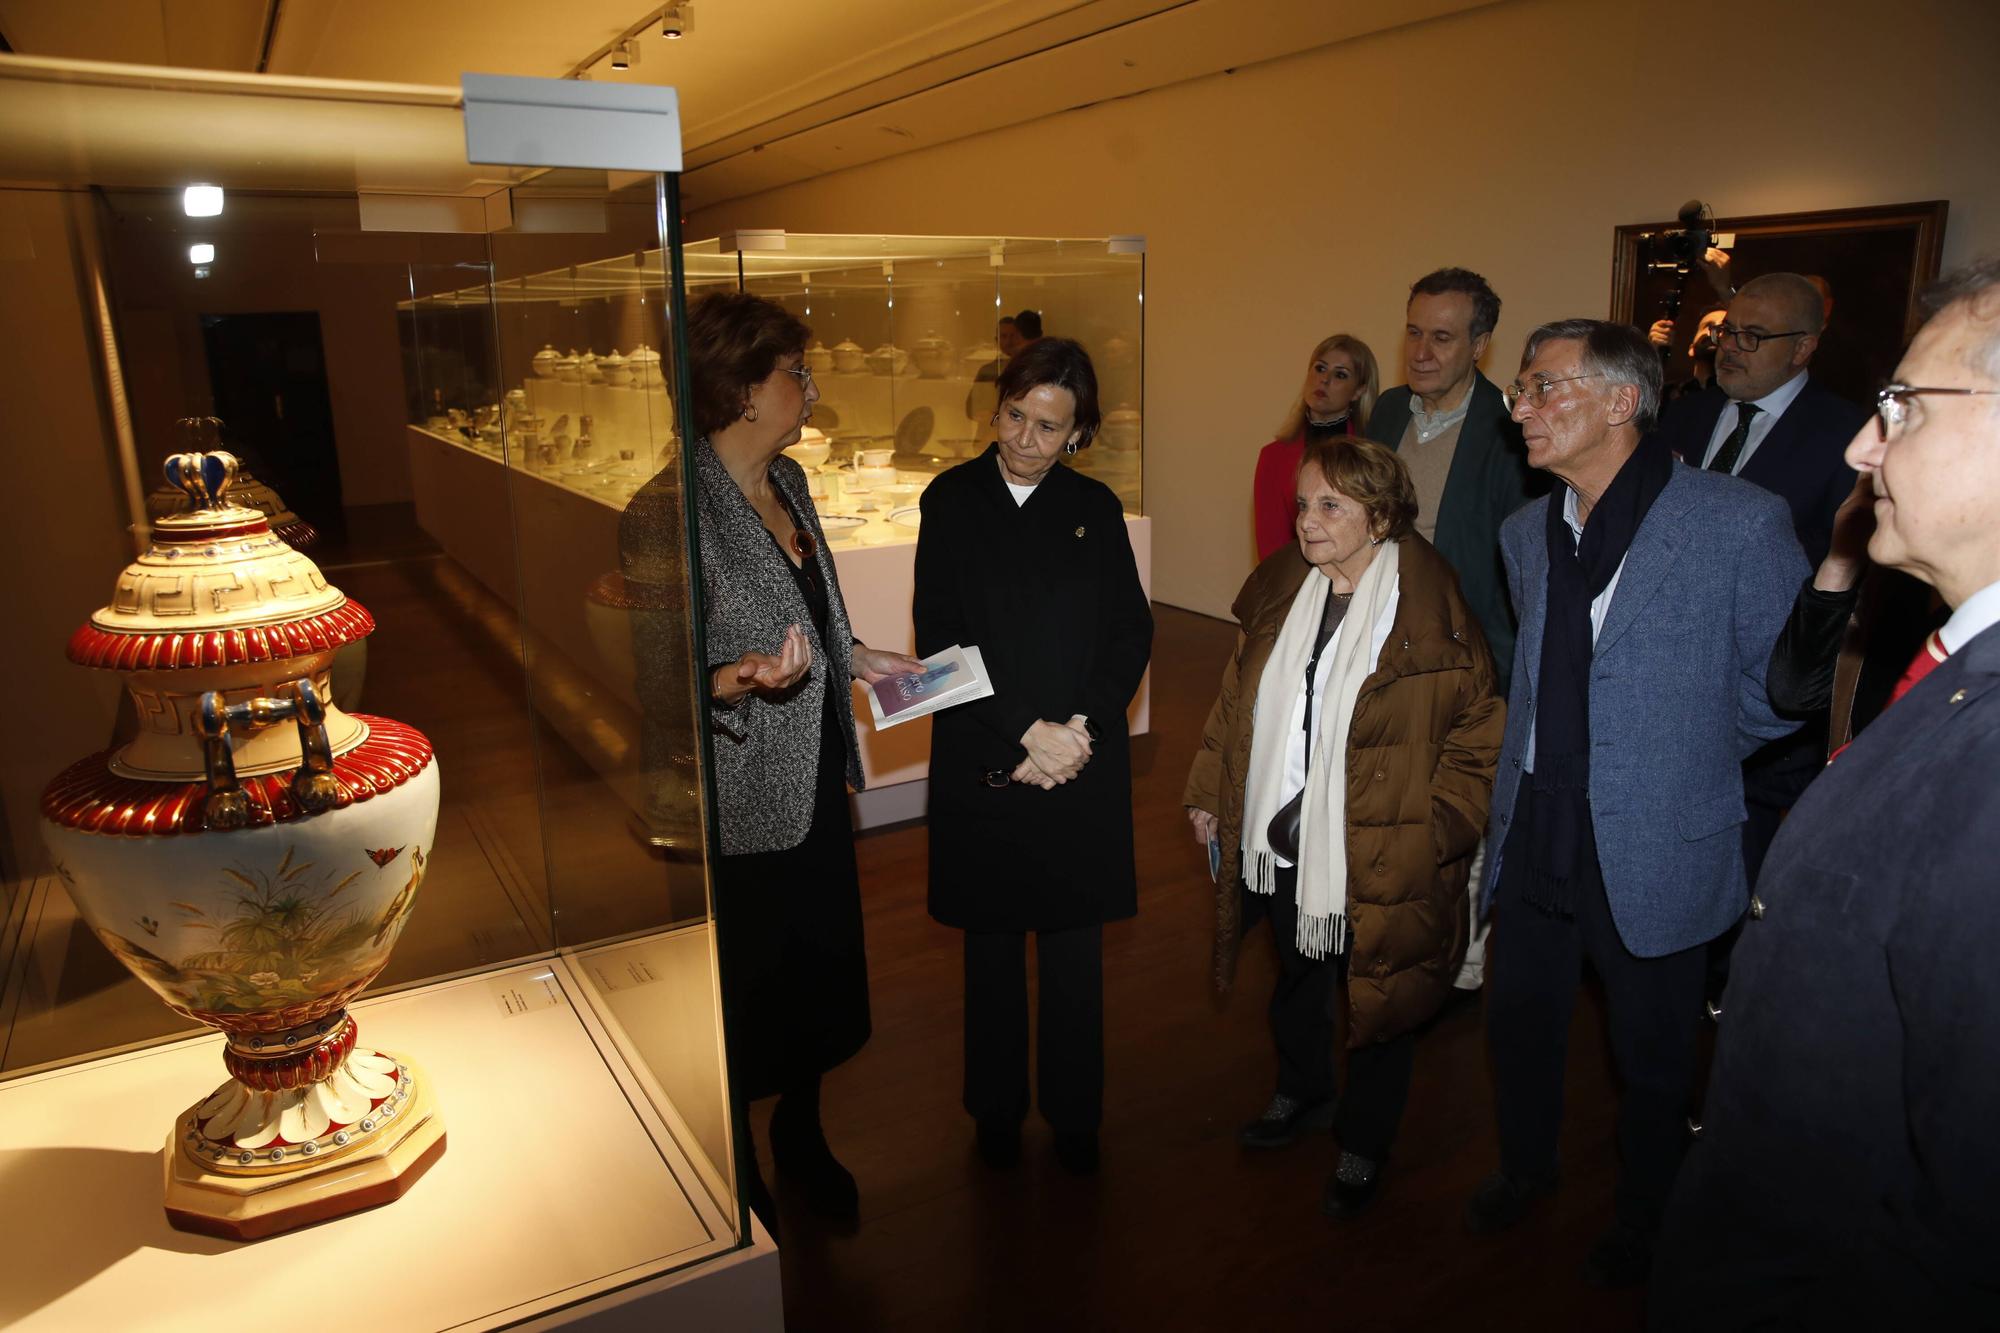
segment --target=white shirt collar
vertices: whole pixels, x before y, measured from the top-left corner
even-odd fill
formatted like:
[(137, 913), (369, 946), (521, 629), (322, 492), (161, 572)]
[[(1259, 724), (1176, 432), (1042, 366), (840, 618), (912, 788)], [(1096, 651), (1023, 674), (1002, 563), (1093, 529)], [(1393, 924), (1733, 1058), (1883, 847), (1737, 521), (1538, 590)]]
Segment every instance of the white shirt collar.
[(1775, 420), (1782, 415), (1803, 391), (1809, 377), (1808, 371), (1802, 368), (1798, 373), (1770, 393), (1759, 399), (1753, 401), (1767, 419)]
[(2000, 582), (1995, 582), (1972, 594), (1959, 606), (1939, 632), (1939, 638), (1948, 653), (1955, 653), (1984, 631), (2000, 621)]

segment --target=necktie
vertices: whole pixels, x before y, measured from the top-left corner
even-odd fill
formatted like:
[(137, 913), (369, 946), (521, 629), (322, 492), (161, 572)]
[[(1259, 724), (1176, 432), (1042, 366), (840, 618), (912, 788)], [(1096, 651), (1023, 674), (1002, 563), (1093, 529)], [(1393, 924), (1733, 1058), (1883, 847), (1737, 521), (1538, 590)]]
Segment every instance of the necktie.
[(1890, 700), (1891, 705), (1898, 701), (1913, 687), (1945, 660), (1947, 653), (1937, 632), (1933, 631), (1926, 638), (1923, 644), (1893, 688)]
[(1760, 409), (1752, 402), (1742, 402), (1737, 405), (1739, 413), (1737, 423), (1716, 454), (1708, 469), (1731, 474), (1745, 446), (1753, 417)]

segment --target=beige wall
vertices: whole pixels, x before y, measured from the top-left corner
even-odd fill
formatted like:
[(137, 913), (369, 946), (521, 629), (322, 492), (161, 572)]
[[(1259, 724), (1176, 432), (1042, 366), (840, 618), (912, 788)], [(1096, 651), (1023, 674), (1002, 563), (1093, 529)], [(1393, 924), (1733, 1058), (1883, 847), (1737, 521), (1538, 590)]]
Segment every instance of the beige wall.
[(1985, 0), (1747, 0), (1707, 20), (1706, 50), (1668, 31), (1694, 32), (1690, 11), (1622, 0), (1518, 0), (1003, 130), (693, 213), (686, 234), (700, 238), (747, 226), (809, 231), (1073, 235), (1143, 232), (1148, 238), (1145, 510), (1156, 522), (1155, 596), (1169, 603), (1223, 615), (1249, 565), (1248, 490), (1254, 456), (1296, 391), (1305, 355), (1316, 338), (1341, 327), (1362, 336), (1398, 374), (1402, 303), (1409, 281), (1437, 265), (1460, 264), (1484, 272), (1506, 303), (1488, 369), (1511, 372), (1525, 331), (1548, 318), (1607, 313), (1613, 228), (1665, 216), (1694, 195), (1728, 216), (1947, 198), (1946, 265), (2000, 249), (2000, 184), (1990, 136), (2000, 121), (2000, 6)]

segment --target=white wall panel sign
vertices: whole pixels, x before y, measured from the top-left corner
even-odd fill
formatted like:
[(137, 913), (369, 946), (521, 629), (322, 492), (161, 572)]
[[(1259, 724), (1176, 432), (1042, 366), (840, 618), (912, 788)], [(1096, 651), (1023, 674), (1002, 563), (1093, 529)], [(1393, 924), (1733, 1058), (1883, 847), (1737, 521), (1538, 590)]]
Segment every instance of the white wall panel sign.
[(669, 87), (473, 74), (463, 74), (462, 83), (468, 161), (478, 164), (575, 167), (652, 172), (681, 172), (682, 156), (677, 90)]

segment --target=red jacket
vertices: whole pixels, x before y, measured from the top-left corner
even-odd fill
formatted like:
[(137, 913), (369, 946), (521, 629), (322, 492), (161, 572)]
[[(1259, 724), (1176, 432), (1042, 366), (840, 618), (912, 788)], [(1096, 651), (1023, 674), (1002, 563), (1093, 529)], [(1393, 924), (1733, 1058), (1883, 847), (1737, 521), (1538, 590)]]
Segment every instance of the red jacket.
[[(1304, 439), (1301, 433), (1288, 440), (1273, 441), (1262, 448), (1258, 456), (1253, 483), (1253, 532), (1259, 563), (1279, 548), (1295, 540), (1296, 474), (1303, 452)], [(1351, 414), (1345, 432), (1351, 436), (1356, 432)]]

